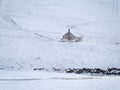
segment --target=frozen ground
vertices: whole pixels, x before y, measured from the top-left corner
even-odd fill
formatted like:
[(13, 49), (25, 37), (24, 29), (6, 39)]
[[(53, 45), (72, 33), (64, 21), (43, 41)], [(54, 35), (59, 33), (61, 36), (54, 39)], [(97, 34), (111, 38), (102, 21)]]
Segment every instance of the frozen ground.
[(41, 72), (22, 71), (20, 72), (13, 71), (9, 72), (1, 71), (0, 74), (0, 90), (119, 90), (120, 86), (120, 77), (108, 76), (99, 76), (81, 75), (67, 74), (59, 73)]
[[(120, 68), (120, 15), (115, 13), (112, 9), (113, 7), (112, 0), (0, 0), (0, 61), (0, 90), (119, 90), (120, 86), (120, 77), (116, 76), (98, 76), (82, 75), (68, 74), (58, 73), (30, 71), (36, 68), (40, 68), (42, 67), (51, 69), (52, 67), (59, 68), (100, 68), (105, 69), (109, 67), (113, 67)], [(71, 27), (71, 32), (77, 36), (82, 35), (84, 41), (76, 43), (66, 42), (64, 43), (59, 41), (62, 37), (63, 34), (67, 32), (68, 27)], [(120, 12), (120, 5), (117, 10)]]
[[(102, 68), (115, 67), (120, 68), (120, 15), (112, 12), (112, 0), (100, 1), (102, 0), (2, 0), (0, 7), (0, 68), (4, 68), (10, 70), (12, 69), (17, 70), (21, 70), (25, 69), (29, 70), (33, 70), (33, 68), (40, 68), (38, 67), (50, 68), (54, 67), (59, 68), (84, 68), (82, 67), (91, 68), (96, 68), (94, 67)], [(63, 34), (67, 32), (67, 26), (72, 27), (71, 32), (78, 36), (81, 35), (84, 37), (82, 42), (75, 43), (65, 42), (67, 43), (59, 42)]]

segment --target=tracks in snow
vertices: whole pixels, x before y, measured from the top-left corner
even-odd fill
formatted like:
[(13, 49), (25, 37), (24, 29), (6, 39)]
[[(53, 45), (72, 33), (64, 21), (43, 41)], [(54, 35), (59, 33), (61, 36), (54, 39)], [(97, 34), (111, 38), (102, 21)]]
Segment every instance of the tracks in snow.
[(0, 81), (34, 81), (47, 80), (81, 80), (94, 79), (102, 79), (98, 77), (95, 77), (97, 78), (92, 77), (78, 78), (70, 78), (58, 77), (54, 77), (52, 78), (33, 78), (19, 79), (0, 79)]
[(5, 26), (2, 26), (1, 24), (0, 28), (3, 28), (7, 30), (13, 30), (17, 31), (15, 30), (22, 31), (29, 32), (36, 36), (40, 38), (42, 38), (46, 39), (50, 41), (54, 41), (54, 39), (47, 37), (49, 36), (44, 36), (37, 32), (38, 31), (33, 31), (23, 28), (16, 23), (11, 17), (8, 16), (10, 15), (5, 15), (7, 16), (3, 16), (3, 19), (7, 22), (11, 23), (12, 24), (16, 27), (17, 26), (19, 28), (13, 28)]
[(93, 76), (95, 77), (91, 76), (89, 77), (55, 77), (41, 78), (30, 78), (18, 79), (20, 78), (16, 79), (0, 79), (0, 81), (13, 81), (11, 82), (16, 81), (34, 81), (47, 80), (91, 80), (102, 79), (100, 80), (104, 79), (108, 79), (113, 78), (120, 79), (120, 77), (118, 76), (110, 76), (112, 77), (108, 76)]

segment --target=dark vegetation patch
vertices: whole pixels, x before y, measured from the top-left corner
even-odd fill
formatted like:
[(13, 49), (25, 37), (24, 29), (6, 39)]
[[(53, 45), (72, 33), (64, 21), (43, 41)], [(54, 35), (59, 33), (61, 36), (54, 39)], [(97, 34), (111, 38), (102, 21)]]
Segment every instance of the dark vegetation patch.
[(81, 74), (85, 73), (84, 74), (86, 73), (87, 75), (87, 73), (92, 74), (97, 74), (110, 75), (120, 75), (120, 69), (118, 68), (113, 68), (115, 67), (111, 68), (108, 68), (104, 70), (99, 68), (79, 68), (81, 69), (77, 68), (70, 68), (64, 69), (52, 68), (52, 70), (44, 68), (35, 68), (32, 70), (41, 70), (48, 71), (61, 72), (70, 73)]

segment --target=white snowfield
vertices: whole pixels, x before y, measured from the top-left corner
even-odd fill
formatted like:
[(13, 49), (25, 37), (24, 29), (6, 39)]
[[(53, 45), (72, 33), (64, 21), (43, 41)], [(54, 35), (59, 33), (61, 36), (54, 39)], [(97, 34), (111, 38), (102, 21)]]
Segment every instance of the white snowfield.
[[(113, 67), (120, 68), (120, 6), (116, 7), (116, 2), (113, 10), (113, 5), (112, 0), (0, 0), (0, 90), (119, 90), (120, 86), (120, 76), (94, 76), (81, 74), (77, 75), (73, 74), (57, 73), (51, 72), (31, 71), (35, 68), (46, 68), (50, 70), (54, 67), (55, 68), (100, 68), (104, 69)], [(76, 37), (83, 36), (83, 40), (80, 42), (60, 42), (62, 35), (67, 32), (68, 28), (71, 28), (71, 31)]]
[[(22, 70), (24, 69), (31, 70), (35, 68), (42, 68), (40, 67), (49, 68), (55, 67), (58, 68), (102, 68), (115, 67), (120, 68), (120, 15), (113, 12), (112, 9), (112, 0), (1, 0), (0, 9), (0, 69), (17, 70)], [(63, 34), (67, 32), (68, 27), (70, 27), (73, 34), (77, 36), (83, 36), (83, 40), (80, 42), (59, 42)], [(63, 81), (57, 82), (62, 83)]]
[(72, 74), (54, 73), (47, 72), (25, 71), (11, 71), (7, 72), (5, 71), (1, 71), (0, 78), (0, 90), (119, 90), (120, 86), (120, 77), (115, 76), (97, 76), (79, 75)]

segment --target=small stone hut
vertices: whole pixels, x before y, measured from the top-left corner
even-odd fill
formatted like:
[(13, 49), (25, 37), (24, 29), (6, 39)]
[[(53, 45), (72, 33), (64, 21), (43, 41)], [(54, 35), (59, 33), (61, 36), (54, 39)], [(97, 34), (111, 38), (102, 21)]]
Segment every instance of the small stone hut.
[(67, 33), (63, 35), (63, 39), (66, 39), (70, 41), (70, 40), (74, 40), (75, 39), (75, 35), (73, 35), (70, 31), (70, 30), (69, 28)]
[(70, 29), (67, 30), (69, 31), (65, 34), (63, 36), (61, 40), (64, 42), (67, 41), (72, 41), (77, 42), (82, 40), (82, 37), (77, 37), (70, 32)]

